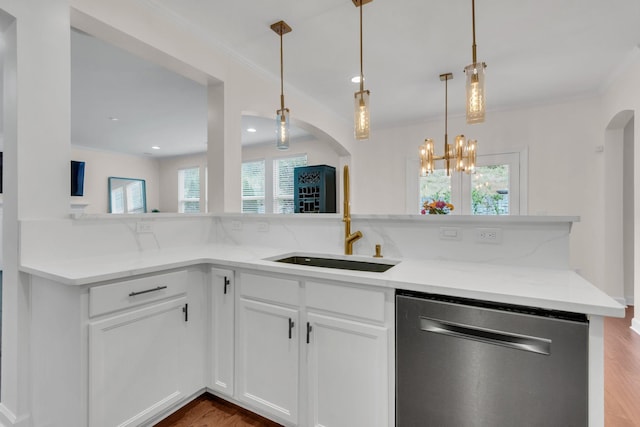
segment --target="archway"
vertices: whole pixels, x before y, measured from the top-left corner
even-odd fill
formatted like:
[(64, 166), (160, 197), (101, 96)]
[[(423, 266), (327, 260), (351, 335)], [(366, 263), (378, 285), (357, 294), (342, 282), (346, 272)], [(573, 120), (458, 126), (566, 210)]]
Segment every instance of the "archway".
[(605, 182), (604, 208), (605, 212), (605, 240), (604, 255), (605, 269), (604, 274), (606, 292), (623, 304), (634, 305), (634, 177), (634, 112), (630, 110), (624, 110), (615, 115), (607, 125), (605, 137), (605, 166), (604, 170)]

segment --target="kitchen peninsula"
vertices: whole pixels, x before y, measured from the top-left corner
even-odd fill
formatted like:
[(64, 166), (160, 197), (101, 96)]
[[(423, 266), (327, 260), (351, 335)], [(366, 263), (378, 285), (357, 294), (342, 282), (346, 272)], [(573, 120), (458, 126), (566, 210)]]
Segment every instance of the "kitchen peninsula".
[[(354, 256), (342, 255), (342, 225), (340, 215), (230, 215), (84, 216), (68, 220), (37, 220), (21, 222), (21, 270), (31, 277), (31, 302), (32, 414), (34, 426), (55, 425), (80, 426), (142, 425), (156, 421), (206, 390), (286, 425), (311, 425), (319, 420), (331, 426), (331, 416), (362, 421), (362, 413), (368, 412), (371, 419), (367, 425), (390, 426), (395, 423), (394, 295), (400, 289), (585, 314), (589, 317), (589, 426), (603, 426), (603, 316), (624, 316), (623, 307), (568, 268), (569, 234), (575, 217), (510, 217), (506, 218), (391, 216), (354, 215), (351, 220), (364, 237), (354, 245)], [(373, 262), (374, 244), (382, 244), (383, 261), (397, 264), (385, 272), (366, 272), (278, 263), (273, 259), (292, 254), (316, 254)], [(498, 243), (478, 243), (477, 232), (490, 229), (500, 237)], [(349, 410), (328, 413), (325, 406), (348, 398)], [(360, 413), (358, 408), (377, 408)]]

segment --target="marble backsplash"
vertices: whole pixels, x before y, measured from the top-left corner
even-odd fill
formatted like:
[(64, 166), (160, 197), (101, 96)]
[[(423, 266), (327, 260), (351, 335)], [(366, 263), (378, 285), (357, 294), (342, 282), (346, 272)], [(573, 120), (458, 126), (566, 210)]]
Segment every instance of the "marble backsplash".
[[(249, 215), (243, 214), (197, 215), (148, 214), (144, 215), (83, 215), (76, 218), (57, 220), (26, 220), (20, 222), (20, 255), (23, 262), (35, 260), (49, 262), (122, 253), (138, 253), (180, 247), (221, 243), (235, 245), (268, 246), (290, 251), (341, 254), (344, 250), (344, 224), (340, 215), (333, 214), (307, 215)], [(554, 268), (569, 269), (569, 242), (571, 226), (577, 217), (520, 216), (502, 217), (382, 215), (352, 215), (352, 231), (360, 230), (364, 237), (353, 244), (354, 254), (368, 256), (373, 255), (376, 243), (382, 245), (382, 254), (388, 258), (434, 259)], [(481, 239), (488, 233), (497, 238), (488, 242)]]

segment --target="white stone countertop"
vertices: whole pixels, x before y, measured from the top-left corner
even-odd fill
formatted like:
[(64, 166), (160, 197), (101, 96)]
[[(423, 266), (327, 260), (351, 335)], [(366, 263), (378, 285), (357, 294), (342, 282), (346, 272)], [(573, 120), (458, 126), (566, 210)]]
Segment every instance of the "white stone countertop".
[[(573, 271), (497, 265), (480, 263), (409, 259), (400, 260), (333, 254), (328, 256), (375, 262), (399, 262), (395, 266), (383, 273), (367, 272), (304, 266), (275, 262), (268, 259), (292, 253), (285, 249), (214, 244), (170, 249), (75, 259), (62, 262), (34, 262), (21, 265), (20, 271), (72, 286), (97, 284), (106, 281), (126, 279), (133, 276), (202, 264), (210, 264), (222, 267), (249, 269), (266, 272), (316, 279), (331, 280), (373, 286), (409, 290), (557, 310), (561, 310), (600, 316), (624, 317), (624, 307)], [(308, 255), (325, 256), (329, 254), (303, 253)]]

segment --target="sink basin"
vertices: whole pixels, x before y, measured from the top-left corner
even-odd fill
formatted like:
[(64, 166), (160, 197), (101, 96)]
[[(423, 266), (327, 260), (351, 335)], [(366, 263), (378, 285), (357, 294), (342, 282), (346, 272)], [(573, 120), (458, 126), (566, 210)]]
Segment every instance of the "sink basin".
[(278, 262), (300, 265), (318, 267), (337, 269), (362, 271), (371, 272), (384, 272), (396, 265), (398, 262), (382, 262), (370, 260), (336, 258), (324, 256), (289, 255), (288, 255), (282, 258), (272, 259), (273, 261)]

